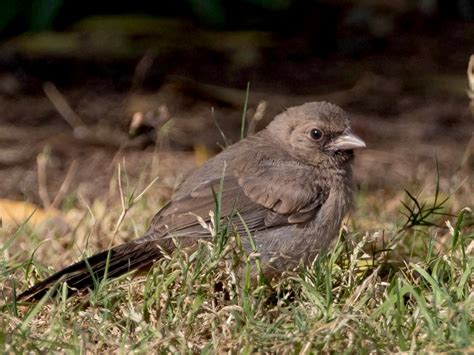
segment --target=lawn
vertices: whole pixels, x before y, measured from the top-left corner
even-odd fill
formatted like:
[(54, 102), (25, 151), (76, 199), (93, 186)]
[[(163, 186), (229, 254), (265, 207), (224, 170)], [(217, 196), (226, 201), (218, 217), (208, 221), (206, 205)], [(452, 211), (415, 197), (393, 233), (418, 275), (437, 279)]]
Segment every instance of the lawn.
[(338, 239), (326, 254), (319, 256), (309, 267), (302, 266), (278, 280), (249, 279), (249, 265), (259, 254), (246, 255), (237, 247), (239, 239), (247, 236), (229, 235), (223, 225), (214, 225), (214, 240), (201, 243), (192, 256), (179, 249), (159, 262), (148, 274), (103, 281), (95, 289), (80, 296), (68, 298), (64, 287), (55, 295), (47, 295), (37, 303), (16, 302), (15, 295), (60, 267), (110, 245), (129, 240), (143, 233), (154, 212), (166, 199), (160, 178), (151, 185), (145, 178), (130, 184), (121, 172), (121, 182), (111, 181), (111, 190), (120, 190), (119, 199), (97, 200), (88, 205), (79, 195), (67, 197), (57, 217), (38, 223), (4, 224), (0, 230), (0, 288), (1, 292), (0, 349), (4, 353), (64, 351), (74, 353), (93, 352), (143, 352), (153, 350), (178, 353), (254, 352), (299, 353), (329, 352), (354, 353), (474, 351), (474, 257), (474, 220), (469, 209), (472, 205), (472, 190), (468, 180), (461, 180), (458, 175), (438, 179), (435, 168), (422, 182), (411, 182), (405, 191), (392, 192), (359, 190), (356, 194), (355, 208), (346, 219)]

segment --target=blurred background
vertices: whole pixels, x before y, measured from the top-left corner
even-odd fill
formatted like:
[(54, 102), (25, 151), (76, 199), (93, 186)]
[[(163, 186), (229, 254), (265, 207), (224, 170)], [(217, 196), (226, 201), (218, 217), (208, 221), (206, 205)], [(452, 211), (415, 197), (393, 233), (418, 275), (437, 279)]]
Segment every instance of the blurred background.
[(458, 188), (451, 178), (456, 175), (460, 181), (472, 175), (474, 145), (472, 138), (474, 126), (469, 104), (467, 69), (469, 58), (474, 51), (474, 0), (327, 0), (315, 1), (293, 0), (183, 0), (166, 2), (137, 0), (125, 1), (3, 0), (0, 4), (0, 198), (33, 202), (43, 207), (60, 207), (78, 196), (87, 200), (108, 196), (115, 187), (110, 184), (118, 162), (124, 162), (130, 179), (160, 177), (165, 196), (170, 194), (180, 177), (240, 137), (243, 112), (249, 133), (264, 127), (273, 116), (287, 107), (310, 101), (324, 100), (338, 104), (351, 114), (354, 129), (368, 144), (369, 150), (358, 152), (355, 175), (359, 188), (386, 192), (399, 191), (414, 181), (435, 181), (437, 159), (446, 192)]

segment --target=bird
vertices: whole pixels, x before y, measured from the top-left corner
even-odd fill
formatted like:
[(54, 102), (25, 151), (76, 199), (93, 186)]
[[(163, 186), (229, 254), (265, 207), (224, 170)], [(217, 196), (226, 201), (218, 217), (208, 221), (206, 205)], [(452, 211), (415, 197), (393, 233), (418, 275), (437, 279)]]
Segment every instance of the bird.
[[(264, 129), (226, 148), (188, 176), (176, 190), (169, 201), (154, 216), (147, 231), (142, 237), (98, 253), (65, 268), (34, 285), (18, 296), (20, 300), (38, 300), (63, 281), (68, 285), (69, 295), (92, 287), (104, 277), (113, 278), (134, 270), (150, 269), (154, 262), (176, 249), (176, 239), (182, 247), (192, 248), (201, 239), (208, 240), (213, 235), (209, 228), (203, 228), (203, 222), (210, 224), (218, 192), (220, 199), (220, 220), (228, 222), (234, 232), (240, 235), (243, 249), (248, 253), (257, 250), (260, 259), (261, 271), (266, 278), (275, 278), (303, 263), (307, 265), (319, 254), (327, 249), (338, 235), (344, 217), (352, 206), (353, 194), (352, 165), (355, 149), (367, 147), (365, 142), (352, 131), (348, 114), (341, 108), (328, 102), (311, 102), (286, 109), (275, 117)], [(250, 231), (252, 238), (247, 238)]]

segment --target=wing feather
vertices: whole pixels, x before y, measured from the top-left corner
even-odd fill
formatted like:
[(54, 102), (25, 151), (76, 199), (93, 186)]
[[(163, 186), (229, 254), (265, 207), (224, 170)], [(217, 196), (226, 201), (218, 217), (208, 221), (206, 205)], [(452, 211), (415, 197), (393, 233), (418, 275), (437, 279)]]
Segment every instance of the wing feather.
[[(240, 214), (251, 232), (293, 224), (303, 224), (312, 219), (328, 196), (329, 190), (326, 186), (316, 183), (312, 167), (296, 163), (290, 160), (284, 161), (275, 161), (260, 153), (253, 159), (243, 160), (249, 154), (241, 154), (239, 158), (226, 162), (219, 167), (203, 167), (206, 178), (201, 178), (196, 186), (191, 186), (186, 182), (185, 189), (181, 189), (179, 194), (154, 217), (152, 224), (153, 234), (159, 238), (163, 238), (171, 236), (182, 237), (195, 237), (210, 236), (210, 232), (202, 226), (201, 222), (210, 223), (210, 213), (215, 207), (215, 192), (221, 192), (220, 213), (223, 220), (232, 218), (231, 222), (237, 233), (245, 233), (245, 227), (236, 213)], [(223, 177), (212, 178), (210, 171), (221, 171), (225, 173)], [(199, 176), (199, 170), (195, 176)], [(223, 180), (222, 191), (220, 189)]]

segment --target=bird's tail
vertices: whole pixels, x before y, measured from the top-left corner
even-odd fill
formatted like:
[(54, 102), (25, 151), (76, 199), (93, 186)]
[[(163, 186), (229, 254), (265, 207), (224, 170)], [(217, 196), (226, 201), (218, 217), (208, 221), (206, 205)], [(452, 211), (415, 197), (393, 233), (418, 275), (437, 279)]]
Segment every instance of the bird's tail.
[(133, 242), (127, 243), (99, 253), (67, 267), (61, 270), (42, 281), (36, 284), (19, 295), (17, 299), (24, 300), (38, 300), (47, 292), (61, 282), (66, 282), (70, 291), (69, 295), (81, 290), (88, 288), (92, 288), (105, 277), (110, 278), (114, 278), (133, 270), (145, 268), (151, 266), (155, 260), (159, 259), (163, 255), (155, 240), (141, 243)]

